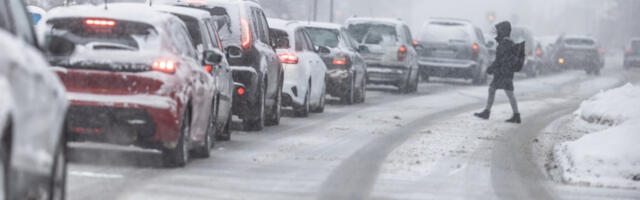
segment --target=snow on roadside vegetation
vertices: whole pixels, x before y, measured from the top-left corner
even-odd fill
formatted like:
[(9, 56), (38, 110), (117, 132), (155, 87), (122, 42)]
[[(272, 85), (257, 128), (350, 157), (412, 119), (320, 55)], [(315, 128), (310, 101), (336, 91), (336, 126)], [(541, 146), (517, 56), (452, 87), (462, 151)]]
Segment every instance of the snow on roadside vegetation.
[(566, 183), (583, 184), (604, 187), (640, 188), (640, 105), (640, 87), (629, 84), (622, 87), (602, 92), (583, 102), (580, 107), (574, 114), (575, 118), (572, 122), (580, 125), (588, 134), (574, 141), (565, 142), (555, 147), (553, 151), (554, 161), (557, 166), (557, 178)]

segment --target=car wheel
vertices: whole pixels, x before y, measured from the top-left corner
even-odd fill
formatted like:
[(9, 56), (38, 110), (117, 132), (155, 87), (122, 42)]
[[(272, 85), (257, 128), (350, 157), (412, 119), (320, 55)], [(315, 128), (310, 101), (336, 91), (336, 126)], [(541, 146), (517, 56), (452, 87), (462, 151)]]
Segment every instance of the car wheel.
[(217, 125), (216, 121), (217, 117), (217, 109), (212, 109), (212, 114), (210, 117), (205, 135), (204, 144), (201, 146), (195, 149), (194, 153), (196, 157), (203, 158), (209, 158), (210, 156), (210, 151), (213, 147), (214, 145), (213, 136), (217, 135)]
[(67, 165), (67, 152), (66, 141), (63, 137), (58, 145), (55, 155), (54, 161), (50, 177), (50, 182), (48, 195), (50, 200), (64, 200), (66, 195), (66, 187)]
[(282, 95), (282, 84), (279, 84), (278, 88), (278, 92), (277, 92), (275, 104), (272, 108), (271, 113), (269, 116), (269, 118), (265, 121), (265, 125), (270, 126), (275, 126), (280, 124), (281, 116)]
[(351, 78), (349, 89), (349, 91), (347, 91), (347, 94), (341, 98), (341, 100), (344, 104), (349, 105), (353, 104), (354, 103), (355, 95), (355, 83), (354, 85), (355, 77), (355, 73)]
[(252, 131), (261, 131), (264, 129), (265, 123), (265, 107), (266, 95), (265, 88), (264, 84), (261, 84), (260, 87), (261, 89), (259, 95), (259, 100), (257, 104), (251, 109), (254, 110), (258, 110), (258, 115), (253, 118), (249, 118), (243, 119), (243, 123), (245, 130)]
[(166, 149), (163, 153), (164, 162), (165, 166), (170, 167), (184, 167), (189, 159), (188, 139), (188, 135), (190, 131), (191, 115), (189, 110), (187, 110), (184, 115), (181, 125), (179, 139), (175, 148), (173, 149)]
[(366, 100), (366, 91), (367, 85), (366, 78), (363, 77), (362, 80), (361, 87), (360, 89), (361, 93), (360, 93), (358, 102), (360, 103), (364, 103)]
[(309, 104), (311, 90), (311, 86), (309, 83), (306, 91), (303, 105), (294, 107), (296, 117), (308, 117), (310, 110), (310, 102)]
[(317, 113), (322, 113), (324, 112), (326, 97), (326, 83), (323, 87), (319, 102), (317, 107), (312, 110), (312, 112)]
[(231, 133), (230, 128), (232, 121), (232, 116), (230, 115), (227, 120), (223, 129), (217, 132), (220, 134), (216, 135), (216, 140), (221, 141), (230, 141), (231, 137)]

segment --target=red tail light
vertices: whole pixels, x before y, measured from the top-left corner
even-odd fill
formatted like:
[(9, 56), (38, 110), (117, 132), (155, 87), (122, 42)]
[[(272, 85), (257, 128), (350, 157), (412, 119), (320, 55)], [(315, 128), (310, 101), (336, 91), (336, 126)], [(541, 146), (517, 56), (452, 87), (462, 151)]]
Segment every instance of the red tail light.
[(91, 19), (85, 19), (85, 25), (89, 26), (98, 27), (112, 27), (116, 25), (116, 21), (107, 19), (93, 19), (89, 18)]
[(604, 49), (600, 49), (600, 53), (603, 55), (605, 55), (606, 51)]
[(415, 40), (411, 43), (415, 46), (416, 46), (420, 43), (416, 40)]
[(479, 49), (479, 48), (478, 44), (474, 44), (473, 43), (472, 48), (474, 51), (478, 51)]
[(626, 48), (625, 53), (633, 53), (633, 50), (631, 49), (627, 49)]
[(398, 50), (398, 61), (404, 61), (407, 55), (407, 47), (403, 45), (404, 46), (401, 46)]
[(294, 53), (288, 52), (284, 53), (282, 53), (278, 55), (278, 57), (281, 63), (290, 64), (297, 64), (299, 61), (299, 59)]
[(152, 68), (154, 71), (158, 71), (166, 73), (171, 73), (169, 74), (175, 73), (177, 67), (177, 63), (174, 60), (170, 59), (157, 59), (159, 60), (155, 60), (152, 64)]
[(250, 48), (252, 43), (252, 36), (250, 27), (248, 21), (245, 19), (241, 19), (242, 33), (241, 44), (243, 49), (246, 50)]
[(475, 59), (479, 57), (479, 45), (474, 43), (472, 46), (472, 52), (473, 50), (472, 55), (473, 59)]
[(333, 65), (341, 66), (342, 65), (347, 65), (348, 61), (348, 57), (346, 55), (338, 54), (333, 60)]
[(213, 69), (213, 66), (209, 65), (205, 65), (204, 67), (205, 71), (208, 71), (206, 72), (211, 73)]
[(542, 55), (542, 51), (539, 49), (536, 50), (536, 55), (541, 56)]
[(241, 96), (245, 94), (246, 92), (245, 88), (241, 87), (238, 87), (236, 91), (238, 95), (242, 95)]

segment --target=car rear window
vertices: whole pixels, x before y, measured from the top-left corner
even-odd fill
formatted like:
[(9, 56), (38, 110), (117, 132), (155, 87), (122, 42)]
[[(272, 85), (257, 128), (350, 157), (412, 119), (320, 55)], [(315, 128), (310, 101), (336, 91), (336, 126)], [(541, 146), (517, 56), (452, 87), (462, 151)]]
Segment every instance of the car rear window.
[(221, 5), (212, 7), (210, 11), (215, 22), (218, 28), (218, 33), (222, 43), (224, 47), (232, 45), (239, 45), (241, 41), (240, 11), (237, 5), (230, 4), (228, 5)]
[(471, 33), (468, 32), (468, 28), (465, 24), (449, 22), (431, 22), (425, 26), (422, 31), (420, 35), (422, 41), (439, 42), (465, 42), (471, 40)]
[(591, 46), (595, 45), (595, 42), (593, 40), (589, 39), (567, 39), (566, 38), (565, 43), (569, 45), (582, 46)]
[(383, 24), (369, 23), (360, 23), (358, 24), (352, 24), (348, 26), (348, 32), (354, 39), (360, 43), (374, 44), (378, 44), (387, 41), (393, 42), (397, 41), (397, 34), (395, 26)]
[(339, 34), (337, 30), (318, 28), (307, 28), (307, 31), (314, 45), (324, 46), (333, 48), (338, 47), (339, 43), (340, 43), (339, 38)]

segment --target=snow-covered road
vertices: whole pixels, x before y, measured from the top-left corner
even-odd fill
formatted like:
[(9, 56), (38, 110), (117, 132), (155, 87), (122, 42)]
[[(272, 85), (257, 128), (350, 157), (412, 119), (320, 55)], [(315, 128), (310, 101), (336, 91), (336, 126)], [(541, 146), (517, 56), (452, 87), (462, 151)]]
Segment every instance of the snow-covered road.
[(438, 80), (434, 83), (422, 83), (418, 94), (406, 95), (396, 94), (383, 87), (370, 88), (367, 103), (353, 106), (330, 105), (324, 114), (313, 115), (308, 118), (285, 118), (280, 126), (268, 128), (262, 132), (235, 132), (230, 142), (217, 143), (211, 159), (195, 159), (182, 169), (161, 169), (157, 152), (90, 144), (73, 144), (68, 191), (69, 199), (551, 199), (556, 198), (583, 199), (585, 194), (590, 197), (640, 198), (640, 191), (596, 188), (579, 188), (557, 184), (549, 180), (537, 164), (530, 147), (539, 132), (555, 119), (573, 111), (579, 102), (600, 90), (620, 85), (624, 82), (640, 80), (640, 72), (626, 73), (618, 66), (611, 66), (599, 77), (588, 76), (582, 72), (573, 71), (551, 76), (516, 81), (516, 93), (520, 100), (525, 124), (521, 126), (506, 124), (501, 121), (511, 116), (501, 92), (491, 121), (483, 121), (472, 118), (471, 113), (482, 109), (487, 88), (469, 85), (458, 81)]

